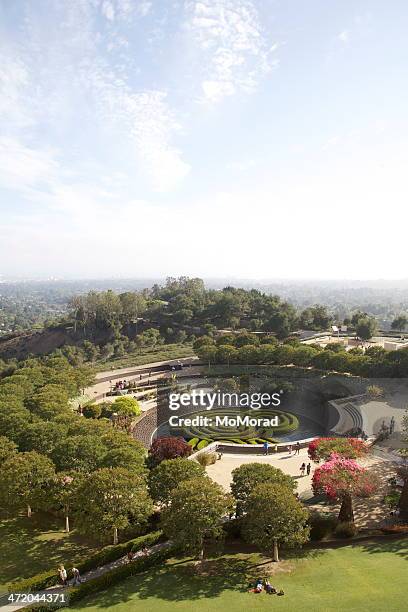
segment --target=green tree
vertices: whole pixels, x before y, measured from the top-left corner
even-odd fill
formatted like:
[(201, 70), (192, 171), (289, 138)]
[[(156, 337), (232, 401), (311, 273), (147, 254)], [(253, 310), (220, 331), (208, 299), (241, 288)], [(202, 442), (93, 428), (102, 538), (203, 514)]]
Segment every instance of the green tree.
[(393, 320), (391, 324), (391, 328), (394, 330), (404, 331), (408, 323), (408, 319), (406, 315), (403, 314), (398, 316)]
[(47, 494), (48, 489), (54, 479), (55, 473), (54, 466), (51, 460), (44, 456), (34, 451), (25, 453), (18, 453), (12, 456), (3, 463), (0, 473), (0, 494), (5, 508), (9, 509), (27, 507), (27, 516), (30, 517), (32, 512), (32, 507), (37, 503), (42, 504)]
[(52, 420), (56, 415), (66, 413), (69, 411), (68, 399), (69, 399), (67, 391), (63, 386), (56, 384), (47, 384), (35, 393), (30, 399), (27, 404), (27, 406), (30, 410), (34, 414), (44, 420)]
[(284, 545), (290, 547), (300, 546), (308, 540), (309, 530), (307, 525), (308, 513), (286, 485), (265, 483), (257, 486), (250, 495), (246, 503), (246, 512), (242, 532), (246, 540), (272, 556), (274, 561), (279, 561), (279, 546)]
[(238, 354), (238, 350), (233, 346), (225, 344), (221, 344), (217, 350), (216, 358), (218, 363), (225, 363), (229, 366), (231, 362), (235, 362)]
[(377, 326), (376, 319), (366, 316), (359, 319), (356, 324), (356, 332), (357, 336), (366, 341), (370, 339), (375, 333)]
[(113, 412), (121, 416), (135, 417), (141, 415), (141, 409), (139, 404), (137, 400), (130, 396), (121, 396), (116, 398), (112, 405)]
[(158, 329), (150, 328), (138, 335), (137, 338), (142, 346), (147, 347), (154, 347), (158, 345), (163, 343), (163, 338), (162, 338)]
[(172, 491), (183, 482), (189, 480), (196, 478), (205, 478), (205, 469), (199, 463), (183, 458), (177, 458), (162, 461), (158, 466), (151, 470), (149, 475), (148, 482), (150, 493), (154, 501), (161, 504), (168, 504), (170, 500)]
[(77, 491), (75, 516), (77, 520), (78, 530), (86, 534), (93, 535), (105, 538), (109, 533), (113, 534), (113, 545), (118, 543), (118, 530), (127, 528), (131, 523), (143, 527), (153, 511), (153, 504), (148, 494), (145, 479), (141, 476), (133, 473), (123, 468), (101, 468), (88, 476), (79, 487)]
[(141, 475), (145, 472), (145, 450), (136, 446), (123, 446), (112, 448), (108, 450), (103, 459), (101, 467), (118, 467), (125, 468), (134, 473)]
[(264, 483), (273, 484), (277, 484), (285, 486), (293, 493), (297, 486), (296, 481), (290, 476), (286, 474), (281, 470), (269, 464), (255, 462), (240, 465), (232, 471), (232, 476), (231, 491), (236, 501), (237, 507), (237, 516), (245, 512), (248, 499), (255, 488), (260, 484)]
[(57, 508), (62, 510), (65, 520), (65, 531), (70, 533), (70, 515), (77, 496), (77, 491), (80, 485), (83, 481), (84, 476), (78, 472), (59, 472), (56, 476), (51, 486), (50, 495)]
[(106, 447), (95, 430), (95, 434), (81, 435), (69, 435), (58, 442), (52, 452), (51, 457), (59, 471), (65, 471), (76, 470), (87, 473), (91, 472), (101, 466), (106, 453)]
[(211, 363), (214, 363), (217, 353), (217, 347), (214, 345), (208, 344), (204, 344), (196, 349), (195, 348), (196, 353), (200, 360), (208, 363), (208, 367), (210, 368)]
[(66, 425), (62, 423), (57, 423), (54, 421), (35, 421), (35, 422), (27, 424), (25, 430), (22, 434), (20, 440), (19, 447), (21, 451), (37, 451), (50, 457), (57, 445), (66, 438), (68, 429)]
[(29, 411), (23, 407), (18, 406), (18, 402), (15, 400), (0, 402), (0, 435), (6, 436), (12, 440), (18, 445), (31, 419), (31, 415)]
[(209, 539), (221, 539), (223, 535), (222, 519), (232, 511), (233, 505), (231, 496), (225, 493), (221, 486), (209, 479), (195, 478), (181, 483), (170, 495), (170, 503), (162, 510), (161, 523), (165, 534), (176, 544), (184, 550), (193, 554), (198, 554), (200, 561), (204, 555), (204, 540)]
[(17, 453), (17, 446), (12, 440), (5, 436), (0, 436), (0, 466), (6, 461)]

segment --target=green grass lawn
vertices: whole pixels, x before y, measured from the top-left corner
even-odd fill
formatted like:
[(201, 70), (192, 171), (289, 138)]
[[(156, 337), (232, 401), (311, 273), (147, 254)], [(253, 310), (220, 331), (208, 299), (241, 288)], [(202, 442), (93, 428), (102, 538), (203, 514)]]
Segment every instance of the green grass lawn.
[(95, 364), (94, 369), (98, 372), (113, 369), (117, 369), (135, 366), (145, 365), (144, 364), (192, 356), (194, 352), (191, 344), (169, 344), (167, 345), (162, 345), (152, 348), (148, 348), (142, 349), (137, 353), (114, 359), (113, 358), (105, 361), (100, 361)]
[(301, 558), (284, 561), (279, 572), (271, 577), (271, 583), (286, 592), (284, 597), (247, 592), (248, 580), (264, 576), (271, 565), (266, 559), (257, 554), (242, 554), (226, 555), (210, 562), (202, 576), (195, 574), (190, 561), (171, 561), (166, 566), (131, 578), (107, 591), (84, 600), (71, 609), (90, 612), (105, 609), (121, 612), (129, 611), (152, 612), (237, 612), (272, 610), (298, 612), (376, 612), (383, 610), (390, 612), (400, 612), (408, 609), (406, 582), (408, 570), (408, 538), (379, 544), (372, 543), (311, 552)]
[(58, 564), (63, 563), (68, 567), (76, 560), (90, 552), (96, 550), (95, 545), (72, 531), (69, 535), (63, 531), (64, 524), (62, 519), (39, 513), (34, 513), (30, 519), (22, 515), (14, 518), (0, 518), (0, 593), (5, 591), (5, 586), (8, 582), (23, 578), (27, 578), (41, 572), (57, 568)]

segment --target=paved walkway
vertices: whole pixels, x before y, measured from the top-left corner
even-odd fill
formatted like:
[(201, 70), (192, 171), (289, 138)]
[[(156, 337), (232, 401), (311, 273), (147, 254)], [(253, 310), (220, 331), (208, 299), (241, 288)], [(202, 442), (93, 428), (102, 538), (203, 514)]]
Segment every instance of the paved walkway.
[[(111, 381), (122, 379), (129, 381), (136, 381), (140, 380), (145, 383), (148, 379), (154, 381), (169, 375), (169, 371), (152, 371), (149, 377), (149, 370), (159, 366), (178, 363), (189, 363), (198, 359), (195, 357), (189, 357), (187, 358), (175, 359), (136, 366), (129, 368), (125, 368), (117, 370), (100, 372), (96, 375), (96, 382), (93, 386), (89, 387), (84, 390), (84, 396), (85, 400), (97, 398), (97, 402), (104, 401), (103, 395), (110, 391), (112, 385)], [(182, 372), (184, 377), (194, 370), (189, 368), (184, 368)], [(106, 398), (111, 401), (115, 400), (115, 396)], [(109, 380), (104, 380), (100, 381), (100, 379), (105, 379), (109, 376)]]
[[(290, 455), (286, 452), (273, 454), (267, 456), (259, 455), (223, 455), (221, 460), (206, 468), (207, 474), (227, 490), (230, 490), (233, 469), (243, 464), (256, 462), (267, 463), (294, 477), (298, 483), (297, 491), (303, 501), (309, 500), (313, 497), (312, 484), (312, 475), (318, 464), (311, 462), (311, 476), (300, 476), (300, 467), (302, 463), (309, 463), (307, 449), (301, 449), (299, 455)], [(355, 521), (358, 528), (373, 528), (387, 521), (390, 510), (383, 502), (384, 495), (389, 491), (388, 478), (395, 476), (397, 464), (402, 461), (393, 454), (389, 454), (376, 449), (364, 459), (358, 462), (378, 476), (380, 483), (378, 490), (373, 496), (354, 500)], [(320, 502), (308, 507), (318, 510), (337, 513), (340, 508), (339, 504), (327, 504), (327, 502)]]
[[(223, 454), (222, 459), (211, 465), (206, 468), (207, 474), (227, 490), (229, 490), (232, 479), (232, 470), (243, 464), (257, 462), (270, 464), (297, 479), (298, 486), (297, 490), (301, 497), (307, 493), (310, 497), (311, 485), (311, 479), (315, 465), (309, 460), (306, 448), (300, 450), (299, 455), (295, 455), (294, 450), (290, 456), (288, 452), (278, 453), (272, 453), (267, 456), (261, 454), (257, 455), (232, 455)], [(310, 476), (300, 476), (300, 467), (303, 462), (307, 465), (310, 461), (312, 469)]]
[[(122, 565), (130, 563), (126, 555), (118, 559), (107, 564), (91, 570), (80, 576), (83, 582), (96, 578)], [(73, 585), (73, 581), (71, 580), (68, 587), (54, 586), (33, 594), (36, 596), (64, 593), (69, 602), (69, 587)], [(11, 604), (7, 603), (7, 595), (0, 598), (0, 610), (6, 612), (13, 612), (22, 609), (28, 605), (33, 605), (28, 603), (23, 604), (19, 603)], [(147, 553), (138, 550), (133, 559), (135, 560), (145, 555), (145, 554), (149, 555), (170, 545), (168, 541), (163, 543), (160, 543), (148, 548)]]

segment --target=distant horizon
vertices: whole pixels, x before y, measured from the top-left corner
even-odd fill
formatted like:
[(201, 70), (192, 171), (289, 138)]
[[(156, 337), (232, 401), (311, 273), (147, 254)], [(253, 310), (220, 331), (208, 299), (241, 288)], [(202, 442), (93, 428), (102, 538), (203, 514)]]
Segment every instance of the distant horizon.
[(293, 277), (249, 278), (234, 276), (211, 276), (205, 277), (193, 274), (191, 275), (183, 274), (158, 276), (94, 276), (84, 277), (78, 276), (44, 277), (8, 275), (0, 274), (0, 283), (27, 282), (96, 282), (119, 282), (124, 281), (129, 282), (133, 281), (138, 282), (165, 282), (167, 278), (179, 278), (185, 276), (191, 278), (198, 278), (202, 279), (204, 283), (255, 283), (261, 285), (265, 285), (269, 283), (284, 284), (288, 283), (301, 284), (325, 283), (336, 284), (345, 283), (349, 285), (366, 283), (390, 285), (391, 284), (408, 284), (408, 277), (404, 278), (392, 278), (388, 279), (380, 278), (323, 278), (313, 277), (305, 278)]

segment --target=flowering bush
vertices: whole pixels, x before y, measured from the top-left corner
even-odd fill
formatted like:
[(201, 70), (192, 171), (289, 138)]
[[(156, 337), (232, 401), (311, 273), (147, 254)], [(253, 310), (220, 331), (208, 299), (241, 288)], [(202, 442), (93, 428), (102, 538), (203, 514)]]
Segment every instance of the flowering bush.
[(368, 451), (367, 447), (363, 441), (355, 438), (322, 437), (314, 440), (309, 444), (308, 450), (308, 454), (311, 460), (317, 463), (323, 460), (328, 460), (333, 453), (349, 459), (355, 459), (365, 455)]
[(148, 453), (155, 463), (159, 463), (166, 459), (174, 459), (180, 457), (188, 457), (192, 452), (192, 448), (187, 444), (183, 438), (179, 437), (167, 436), (169, 437), (161, 437), (154, 440)]
[(377, 489), (377, 478), (353, 460), (341, 456), (335, 453), (333, 453), (328, 461), (315, 470), (312, 483), (314, 494), (323, 493), (330, 499), (335, 500), (341, 500), (342, 503), (339, 515), (339, 521), (349, 522), (354, 520), (353, 514), (352, 501), (353, 496), (365, 497), (370, 495)]

